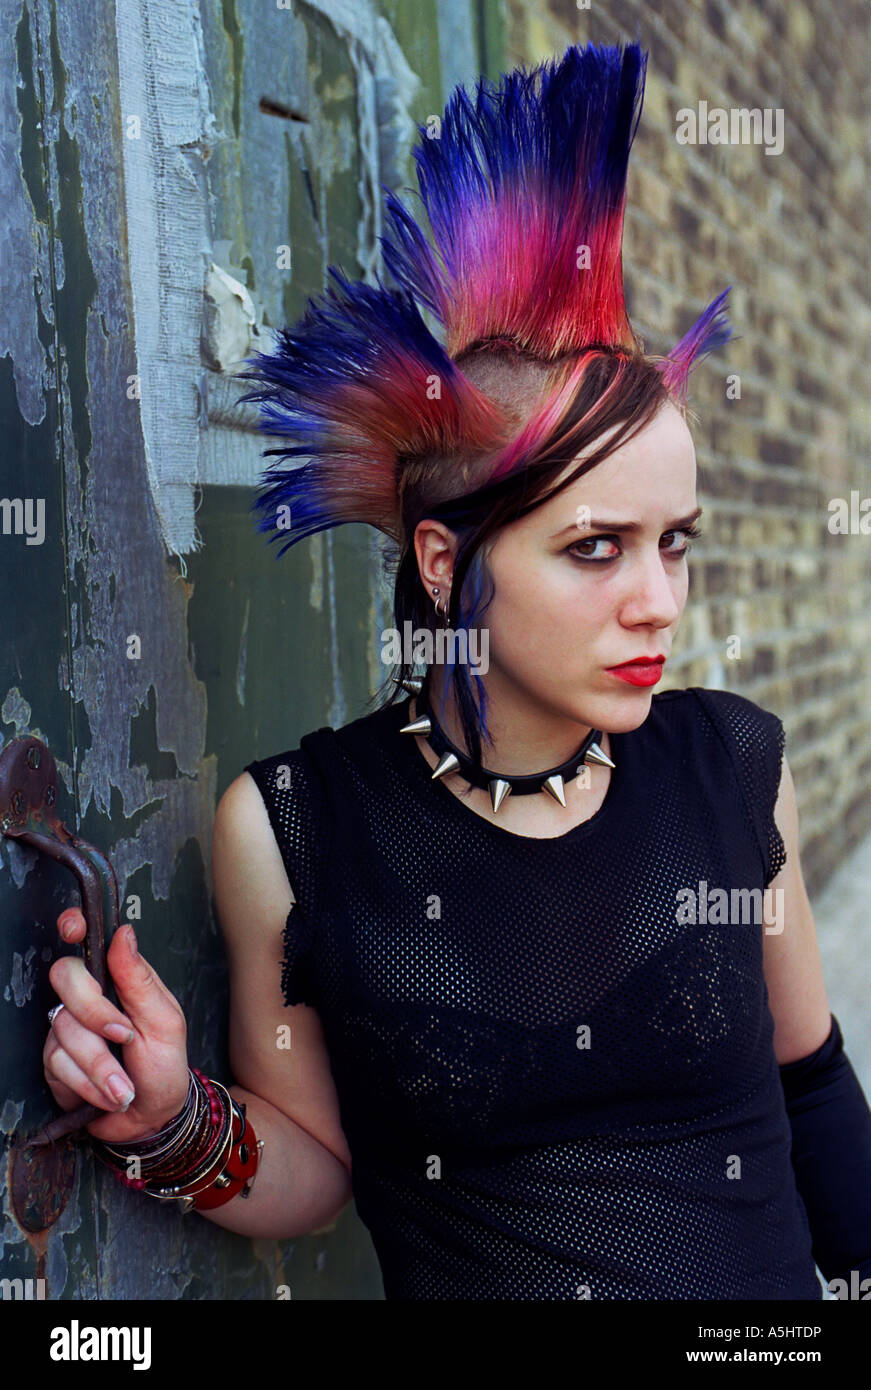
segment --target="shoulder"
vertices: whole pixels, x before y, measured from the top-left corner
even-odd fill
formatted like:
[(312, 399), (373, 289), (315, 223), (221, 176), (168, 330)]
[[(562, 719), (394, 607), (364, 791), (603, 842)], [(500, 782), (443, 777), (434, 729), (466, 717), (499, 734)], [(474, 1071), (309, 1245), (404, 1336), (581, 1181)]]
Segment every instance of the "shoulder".
[(259, 786), (247, 769), (228, 785), (217, 805), (212, 832), (212, 877), (218, 914), (225, 938), (231, 947), (244, 938), (250, 941), (259, 923), (284, 921), (296, 898), (288, 878), (269, 810)]
[(664, 716), (710, 726), (743, 762), (749, 764), (764, 752), (775, 753), (779, 759), (782, 753), (785, 736), (784, 726), (778, 715), (736, 691), (694, 686), (683, 689), (661, 692), (653, 697), (653, 705)]
[(668, 706), (670, 702), (677, 702), (676, 707), (689, 713), (693, 710), (701, 709), (708, 713), (735, 720), (745, 719), (749, 725), (776, 717), (762, 706), (736, 691), (720, 688), (692, 686), (655, 693), (652, 704)]
[(286, 864), (289, 821), (303, 825), (310, 820), (309, 771), (305, 754), (297, 747), (252, 760), (227, 787), (218, 801), (213, 826), (213, 866), (220, 866), (224, 877), (230, 877), (260, 901), (264, 896), (285, 899), (289, 889), (291, 902), (296, 899), (288, 882)]
[(224, 795), (244, 800), (251, 795), (252, 784), (257, 789), (272, 823), (283, 818), (292, 807), (301, 810), (317, 801), (318, 784), (315, 759), (311, 754), (325, 734), (334, 737), (334, 730), (327, 728), (303, 735), (298, 746), (280, 751), (249, 762), (235, 782), (228, 787)]
[(242, 773), (227, 789), (222, 800), (227, 815), (244, 817), (258, 792), (280, 845), (286, 850), (290, 841), (301, 847), (319, 835), (330, 821), (336, 798), (348, 793), (350, 772), (364, 763), (380, 743), (389, 723), (397, 719), (399, 707), (395, 703), (363, 715), (338, 727), (322, 726), (302, 735), (297, 746), (249, 762)]
[(320, 813), (318, 798), (311, 794), (311, 779), (304, 754), (294, 748), (252, 762), (230, 783), (218, 801), (212, 830), (212, 875), (217, 906), (227, 942), (248, 940), (256, 922), (284, 923), (292, 906), (297, 913), (312, 914), (323, 886), (323, 864), (330, 841), (329, 827)]
[(258, 786), (274, 778), (280, 778), (284, 769), (301, 770), (305, 761), (305, 756), (301, 745), (272, 754), (260, 759), (251, 759), (236, 782), (245, 781), (245, 774), (249, 773), (251, 778)]
[(767, 822), (781, 786), (788, 775), (785, 756), (785, 728), (779, 715), (736, 691), (694, 686), (683, 690), (662, 692), (653, 699), (660, 718), (670, 720), (672, 739), (679, 739), (689, 758), (692, 747), (697, 762), (707, 765), (716, 759), (723, 760), (732, 767), (748, 810), (755, 821)]
[(794, 812), (794, 792), (785, 754), (785, 728), (779, 716), (738, 692), (702, 687), (690, 687), (681, 692), (663, 692), (661, 698), (667, 702), (669, 694), (674, 695), (674, 704), (696, 722), (681, 729), (682, 736), (691, 737), (691, 728), (704, 730), (696, 745), (696, 765), (707, 769), (714, 760), (711, 753), (716, 753), (724, 766), (731, 766), (733, 783), (739, 791), (745, 815), (752, 826), (763, 862), (765, 885), (769, 883), (786, 862), (787, 851), (780, 827)]

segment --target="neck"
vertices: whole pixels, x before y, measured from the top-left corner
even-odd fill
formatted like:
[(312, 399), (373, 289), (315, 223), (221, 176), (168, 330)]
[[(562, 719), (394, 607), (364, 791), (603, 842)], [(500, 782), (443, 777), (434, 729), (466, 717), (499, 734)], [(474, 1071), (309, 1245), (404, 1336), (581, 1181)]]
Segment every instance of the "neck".
[[(534, 774), (544, 769), (561, 765), (575, 754), (593, 727), (570, 718), (560, 712), (547, 710), (515, 687), (505, 687), (493, 671), (487, 682), (487, 720), (492, 743), (481, 737), (481, 760), (484, 767), (509, 776)], [(438, 722), (449, 739), (461, 750), (470, 753), (463, 732), (459, 712), (452, 696), (442, 711), (442, 701), (445, 682), (442, 671), (431, 670), (429, 700)]]

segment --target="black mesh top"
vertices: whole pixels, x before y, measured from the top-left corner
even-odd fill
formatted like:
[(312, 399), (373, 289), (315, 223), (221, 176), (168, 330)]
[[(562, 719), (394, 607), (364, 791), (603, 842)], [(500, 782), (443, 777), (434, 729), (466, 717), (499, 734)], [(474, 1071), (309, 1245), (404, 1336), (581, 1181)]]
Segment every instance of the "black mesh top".
[[(763, 924), (754, 900), (785, 862), (784, 846), (773, 818), (785, 738), (779, 718), (736, 693), (696, 688), (654, 694), (647, 720), (633, 732), (609, 735), (615, 769), (597, 814), (555, 839), (520, 836), (482, 818), (432, 775), (412, 735), (400, 735), (411, 700), (382, 708), (339, 729), (322, 728), (302, 738), (299, 748), (248, 765), (264, 799), (297, 903), (287, 918), (282, 986), (286, 1003), (310, 1003), (322, 1020), (352, 1164), (355, 1204), (374, 1241), (387, 1299), (820, 1299), (809, 1228), (790, 1160), (791, 1132), (781, 1085), (762, 965)], [(687, 888), (708, 904), (687, 921)], [(729, 893), (725, 912), (717, 911), (717, 889)]]

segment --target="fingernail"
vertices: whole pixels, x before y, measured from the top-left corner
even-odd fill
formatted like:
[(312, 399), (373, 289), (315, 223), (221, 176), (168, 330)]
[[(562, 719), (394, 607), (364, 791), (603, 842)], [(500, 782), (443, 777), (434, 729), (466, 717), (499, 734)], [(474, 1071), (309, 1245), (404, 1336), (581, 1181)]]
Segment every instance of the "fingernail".
[(128, 936), (128, 945), (132, 955), (138, 955), (138, 946), (134, 929), (128, 924), (127, 928)]
[(106, 1083), (106, 1088), (114, 1100), (121, 1104), (123, 1109), (126, 1109), (135, 1097), (135, 1092), (128, 1080), (119, 1074), (111, 1074)]
[(120, 1023), (114, 1022), (107, 1024), (104, 1028), (104, 1035), (115, 1041), (123, 1043), (130, 1043), (134, 1038), (134, 1032), (128, 1027)]

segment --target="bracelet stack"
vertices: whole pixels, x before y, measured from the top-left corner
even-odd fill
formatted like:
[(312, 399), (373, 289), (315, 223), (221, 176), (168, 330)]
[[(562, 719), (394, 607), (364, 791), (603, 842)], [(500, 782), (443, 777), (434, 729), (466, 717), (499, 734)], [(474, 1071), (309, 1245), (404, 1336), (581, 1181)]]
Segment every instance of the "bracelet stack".
[[(111, 1145), (94, 1139), (98, 1155), (122, 1183), (157, 1198), (179, 1200), (183, 1211), (214, 1209), (238, 1194), (249, 1197), (264, 1141), (257, 1139), (243, 1103), (237, 1102), (225, 1087), (194, 1068), (189, 1068), (190, 1081), (186, 1101), (181, 1111), (159, 1132), (143, 1140)], [(128, 1175), (133, 1159), (138, 1177)]]

